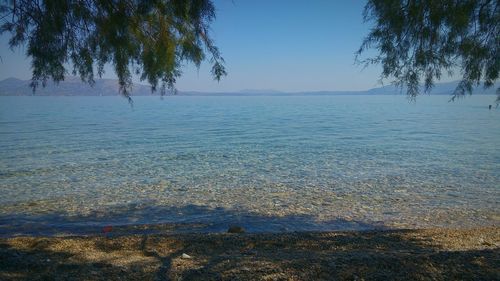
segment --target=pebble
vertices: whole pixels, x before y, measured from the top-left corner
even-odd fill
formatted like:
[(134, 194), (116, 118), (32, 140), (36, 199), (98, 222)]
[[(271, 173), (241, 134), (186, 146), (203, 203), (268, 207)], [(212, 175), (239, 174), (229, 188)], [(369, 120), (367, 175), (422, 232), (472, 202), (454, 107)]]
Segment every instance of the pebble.
[(245, 231), (245, 229), (243, 227), (239, 226), (230, 226), (227, 232), (230, 233), (244, 233)]
[(189, 255), (185, 253), (183, 253), (181, 257), (183, 259), (192, 259), (192, 256)]
[(257, 253), (257, 251), (253, 250), (250, 249), (250, 250), (243, 251), (242, 254), (245, 255), (256, 255)]

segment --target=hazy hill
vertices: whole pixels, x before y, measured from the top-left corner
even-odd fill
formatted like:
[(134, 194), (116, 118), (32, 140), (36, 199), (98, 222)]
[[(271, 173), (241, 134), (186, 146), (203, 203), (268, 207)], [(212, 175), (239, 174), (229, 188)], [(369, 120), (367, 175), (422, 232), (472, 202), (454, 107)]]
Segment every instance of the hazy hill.
[[(29, 84), (30, 84), (30, 80), (22, 80), (14, 78), (10, 78), (0, 81), (0, 96), (27, 96), (31, 95), (44, 96), (111, 96), (118, 95), (118, 82), (114, 79), (98, 79), (93, 86), (83, 83), (78, 77), (69, 77), (57, 84), (51, 82), (47, 83), (46, 87), (39, 87), (34, 94)], [(134, 84), (133, 95), (151, 95), (151, 91), (149, 86), (138, 84)]]
[[(0, 81), (0, 96), (28, 96), (32, 95), (43, 96), (111, 96), (118, 95), (118, 82), (114, 79), (98, 79), (93, 87), (83, 83), (76, 77), (67, 77), (66, 80), (56, 84), (49, 82), (45, 88), (39, 87), (34, 95), (29, 85), (30, 81), (11, 78)], [(301, 92), (282, 92), (274, 90), (266, 90), (252, 89), (242, 90), (238, 92), (207, 92), (185, 91), (179, 92), (178, 95), (191, 96), (220, 96), (227, 95), (250, 96), (271, 95), (269, 96), (310, 95), (392, 95), (401, 94), (400, 90), (392, 85), (390, 85), (363, 91), (323, 91)], [(458, 81), (445, 83), (437, 83), (430, 94), (437, 95), (450, 95), (458, 84)], [(158, 95), (159, 93), (152, 94), (149, 86), (135, 83), (132, 92), (132, 96), (141, 96)], [(495, 87), (485, 90), (481, 87), (474, 90), (474, 94), (495, 94), (496, 90), (500, 85), (500, 83), (496, 83)]]

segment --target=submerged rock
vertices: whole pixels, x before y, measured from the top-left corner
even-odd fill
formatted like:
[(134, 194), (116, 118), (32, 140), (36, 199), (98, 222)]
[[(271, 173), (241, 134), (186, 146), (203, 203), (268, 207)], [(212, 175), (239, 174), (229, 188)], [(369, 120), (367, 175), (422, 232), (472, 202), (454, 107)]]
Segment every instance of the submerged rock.
[(244, 233), (245, 231), (245, 229), (243, 227), (239, 226), (230, 226), (227, 232), (230, 233)]

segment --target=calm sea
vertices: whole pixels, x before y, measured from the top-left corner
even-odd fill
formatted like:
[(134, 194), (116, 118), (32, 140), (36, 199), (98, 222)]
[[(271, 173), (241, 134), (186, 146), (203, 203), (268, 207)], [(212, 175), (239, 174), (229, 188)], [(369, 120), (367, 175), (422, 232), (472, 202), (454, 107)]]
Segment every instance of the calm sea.
[(116, 226), (161, 223), (176, 225), (173, 231), (223, 231), (235, 223), (255, 232), (274, 231), (441, 227), (466, 227), (500, 224), (500, 108), (488, 110), (488, 105), (494, 102), (494, 96), (472, 96), (450, 104), (447, 96), (421, 96), (412, 104), (404, 96), (192, 97), (135, 97), (133, 108), (121, 97), (0, 97), (0, 235), (35, 234), (92, 233), (107, 225)]

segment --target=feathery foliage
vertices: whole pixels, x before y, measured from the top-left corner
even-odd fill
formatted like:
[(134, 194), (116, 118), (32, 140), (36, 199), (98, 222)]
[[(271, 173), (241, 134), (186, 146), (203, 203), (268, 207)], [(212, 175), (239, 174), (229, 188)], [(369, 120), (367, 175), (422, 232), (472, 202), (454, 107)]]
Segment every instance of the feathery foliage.
[[(424, 92), (430, 91), (436, 79), (440, 79), (443, 71), (452, 75), (454, 70), (461, 70), (462, 79), (455, 91), (452, 99), (471, 93), (473, 88), (483, 83), (485, 88), (492, 87), (499, 76), (500, 62), (499, 50), (500, 46), (500, 0), (369, 0), (365, 7), (364, 16), (365, 21), (373, 22), (374, 26), (365, 39), (357, 53), (357, 60), (366, 49), (375, 48), (380, 52), (377, 56), (360, 61), (365, 64), (381, 64), (383, 68), (381, 78), (394, 78), (396, 85), (402, 88), (406, 86), (409, 97), (414, 98), (419, 94), (419, 83), (424, 81)], [(497, 89), (497, 102), (500, 102), (500, 89)]]
[(23, 45), (27, 45), (27, 56), (32, 58), (32, 86), (34, 91), (40, 83), (44, 86), (49, 78), (56, 82), (64, 80), (69, 65), (73, 75), (79, 75), (83, 81), (92, 84), (96, 73), (101, 78), (106, 64), (113, 65), (119, 81), (120, 93), (129, 98), (133, 72), (149, 83), (154, 91), (160, 86), (162, 94), (167, 90), (174, 91), (176, 79), (180, 76), (182, 63), (191, 62), (199, 67), (207, 54), (212, 65), (212, 73), (215, 79), (219, 80), (226, 74), (223, 58), (209, 35), (209, 25), (215, 18), (215, 9), (211, 0), (148, 0), (144, 1), (132, 0), (2, 0), (0, 7), (0, 34), (6, 32), (11, 34), (9, 44), (11, 48)]

